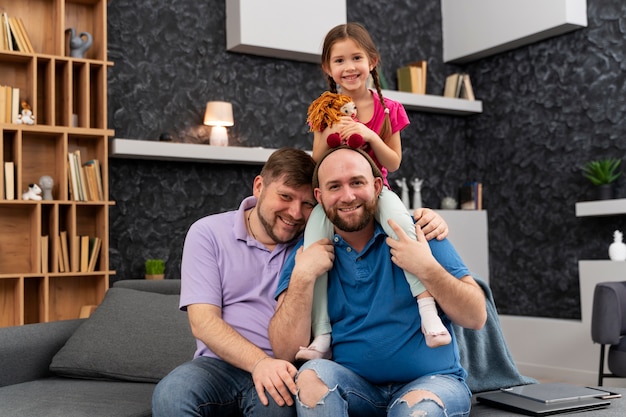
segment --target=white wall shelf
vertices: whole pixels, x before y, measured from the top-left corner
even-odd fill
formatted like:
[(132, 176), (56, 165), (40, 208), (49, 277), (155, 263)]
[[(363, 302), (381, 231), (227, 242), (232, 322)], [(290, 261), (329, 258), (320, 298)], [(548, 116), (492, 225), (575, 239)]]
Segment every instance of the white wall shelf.
[(216, 163), (255, 164), (263, 165), (276, 149), (258, 147), (216, 146), (201, 144), (178, 143), (144, 140), (113, 138), (110, 144), (110, 156), (115, 158), (161, 160), (195, 162)]
[(441, 0), (442, 17), (443, 61), (449, 63), (465, 63), (509, 50), (554, 36), (560, 35), (587, 26), (587, 0), (518, 0), (514, 1), (490, 0)]
[(226, 46), (228, 51), (316, 63), (320, 62), (322, 41), (329, 30), (337, 25), (347, 23), (347, 0), (316, 0), (315, 7), (291, 0), (266, 0), (260, 1), (238, 0), (226, 0)]
[(383, 95), (388, 98), (395, 100), (403, 104), (406, 110), (410, 110), (462, 116), (482, 113), (482, 101), (478, 100), (470, 100), (432, 95), (417, 94), (390, 90), (383, 90)]
[(622, 215), (626, 214), (626, 199), (610, 199), (608, 200), (603, 200), (579, 202), (576, 203), (576, 217), (599, 216)]

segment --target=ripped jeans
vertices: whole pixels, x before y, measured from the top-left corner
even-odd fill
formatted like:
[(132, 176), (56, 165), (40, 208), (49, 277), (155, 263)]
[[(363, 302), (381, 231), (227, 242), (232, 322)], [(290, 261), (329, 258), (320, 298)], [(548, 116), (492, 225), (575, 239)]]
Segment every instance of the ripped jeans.
[[(408, 383), (373, 384), (343, 366), (329, 360), (319, 359), (306, 362), (299, 370), (299, 374), (308, 369), (313, 370), (330, 390), (313, 408), (303, 404), (300, 400), (300, 395), (308, 387), (300, 385), (296, 406), (298, 417), (346, 417), (350, 416), (369, 417), (413, 417), (418, 416), (441, 417), (468, 417), (471, 405), (471, 392), (465, 383), (453, 375), (424, 376)], [(427, 399), (409, 406), (407, 402), (401, 399), (408, 392), (421, 389), (431, 392), (438, 396), (446, 407), (442, 408), (435, 400)]]

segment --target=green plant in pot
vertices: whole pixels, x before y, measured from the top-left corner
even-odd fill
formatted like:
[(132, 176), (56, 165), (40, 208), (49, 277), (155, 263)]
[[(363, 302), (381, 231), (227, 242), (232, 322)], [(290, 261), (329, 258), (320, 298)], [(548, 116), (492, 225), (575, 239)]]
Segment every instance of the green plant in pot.
[(165, 264), (164, 260), (160, 259), (149, 259), (145, 261), (145, 278), (153, 280), (158, 279), (164, 279)]
[(597, 198), (601, 200), (610, 199), (614, 198), (614, 187), (615, 183), (622, 173), (620, 169), (621, 164), (621, 160), (616, 158), (609, 158), (605, 159), (595, 160), (586, 163), (583, 167), (583, 176), (592, 182), (597, 188)]

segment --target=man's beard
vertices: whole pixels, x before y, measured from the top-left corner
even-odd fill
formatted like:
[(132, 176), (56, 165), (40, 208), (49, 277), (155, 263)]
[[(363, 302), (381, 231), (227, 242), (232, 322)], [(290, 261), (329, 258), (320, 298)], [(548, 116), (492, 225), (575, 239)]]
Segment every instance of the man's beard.
[(326, 209), (326, 207), (324, 207), (328, 219), (340, 230), (347, 232), (354, 232), (362, 230), (370, 224), (375, 215), (376, 207), (376, 202), (374, 201), (362, 203), (364, 210), (362, 215), (355, 219), (346, 220), (340, 216), (337, 208)]
[[(292, 236), (287, 239), (282, 238), (278, 236), (274, 231), (274, 227), (279, 220), (275, 216), (273, 224), (265, 218), (261, 211), (257, 209), (257, 214), (261, 224), (265, 231), (268, 236), (275, 242), (279, 244), (288, 243), (292, 241), (301, 234), (302, 228)], [(256, 207), (259, 207), (258, 203)]]

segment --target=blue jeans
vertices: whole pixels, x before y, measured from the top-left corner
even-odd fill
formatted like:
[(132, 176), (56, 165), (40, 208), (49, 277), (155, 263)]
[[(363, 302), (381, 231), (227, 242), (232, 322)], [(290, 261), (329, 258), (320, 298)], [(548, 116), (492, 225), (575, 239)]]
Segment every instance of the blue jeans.
[(206, 416), (283, 417), (296, 417), (295, 407), (278, 406), (268, 394), (269, 405), (265, 406), (261, 403), (257, 393), (250, 373), (235, 367), (219, 359), (204, 357), (199, 357), (176, 368), (158, 383), (153, 394), (152, 403), (154, 417)]
[[(452, 375), (425, 376), (408, 383), (372, 384), (350, 370), (329, 360), (319, 359), (309, 361), (300, 368), (300, 373), (307, 369), (312, 369), (330, 390), (313, 408), (303, 405), (298, 398), (296, 402), (298, 417), (345, 417), (349, 416), (370, 417), (407, 417), (419, 415), (427, 415), (431, 417), (450, 417), (469, 416), (471, 405), (471, 393), (465, 382)], [(400, 398), (408, 393), (420, 389), (434, 393), (441, 399), (445, 407), (441, 408), (438, 403), (432, 400), (423, 400), (409, 407), (408, 403)], [(299, 387), (299, 395), (306, 387)]]

